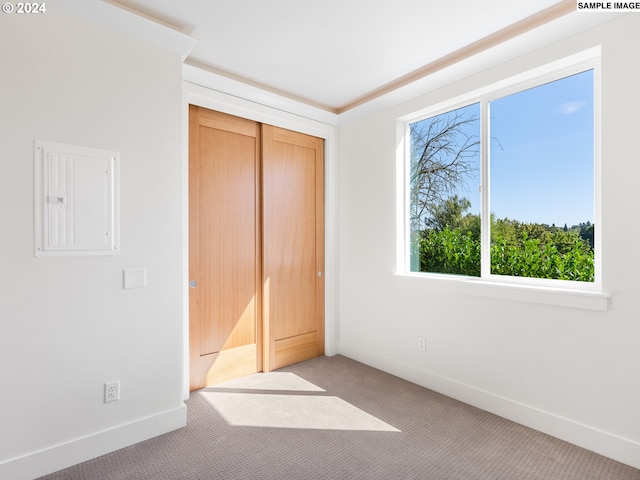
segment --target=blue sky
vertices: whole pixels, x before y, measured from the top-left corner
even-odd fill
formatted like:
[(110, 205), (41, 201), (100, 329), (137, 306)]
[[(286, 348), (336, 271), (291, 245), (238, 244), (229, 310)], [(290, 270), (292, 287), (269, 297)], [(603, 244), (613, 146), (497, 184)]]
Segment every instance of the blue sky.
[[(593, 113), (593, 71), (588, 71), (491, 101), (490, 106), (490, 136), (491, 211), (499, 218), (508, 218), (519, 221), (571, 226), (586, 221), (594, 222)], [(479, 174), (477, 178), (469, 179), (468, 190), (461, 190), (460, 195), (468, 198), (472, 203), (471, 212), (480, 213)], [(479, 115), (479, 103), (462, 110)], [(479, 124), (475, 124), (468, 133), (479, 137)]]
[(491, 182), (491, 209), (498, 218), (506, 217), (522, 221), (571, 226), (586, 221), (594, 222), (593, 113), (593, 71), (588, 71), (493, 101), (490, 106), (491, 134), (502, 146), (502, 150), (492, 141), (490, 162)]

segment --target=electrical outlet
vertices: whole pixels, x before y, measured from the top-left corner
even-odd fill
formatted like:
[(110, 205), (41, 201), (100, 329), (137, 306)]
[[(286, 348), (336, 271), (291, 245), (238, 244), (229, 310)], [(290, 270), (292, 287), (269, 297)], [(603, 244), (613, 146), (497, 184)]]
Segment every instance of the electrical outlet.
[(105, 383), (104, 388), (104, 403), (114, 402), (120, 399), (120, 381), (114, 381)]
[(426, 350), (426, 339), (423, 337), (418, 337), (417, 342), (418, 350), (421, 351), (425, 352)]

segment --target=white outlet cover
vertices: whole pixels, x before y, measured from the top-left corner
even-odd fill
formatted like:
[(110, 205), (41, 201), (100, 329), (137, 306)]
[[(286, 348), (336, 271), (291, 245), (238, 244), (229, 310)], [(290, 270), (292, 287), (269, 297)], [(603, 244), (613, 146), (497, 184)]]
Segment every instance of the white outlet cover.
[(120, 381), (113, 381), (105, 383), (104, 388), (104, 403), (108, 403), (118, 401), (120, 398)]
[(146, 268), (134, 268), (132, 269), (123, 269), (123, 289), (138, 288), (146, 288)]

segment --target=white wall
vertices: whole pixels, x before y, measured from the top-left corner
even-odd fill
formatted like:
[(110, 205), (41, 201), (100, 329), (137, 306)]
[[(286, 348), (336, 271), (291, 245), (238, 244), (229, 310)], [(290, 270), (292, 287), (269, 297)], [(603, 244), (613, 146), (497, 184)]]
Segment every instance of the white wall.
[[(640, 64), (632, 52), (640, 37), (640, 16), (631, 14), (484, 72), (467, 72), (465, 78), (394, 108), (341, 124), (339, 148), (339, 313), (338, 352), (640, 468), (640, 299), (637, 276), (640, 269), (640, 257), (636, 254), (640, 228), (636, 211), (640, 164), (637, 158), (637, 113), (640, 109)], [(603, 233), (604, 289), (612, 295), (606, 312), (459, 293), (456, 289), (433, 290), (426, 283), (401, 281), (393, 275), (396, 267), (396, 118), (540, 65), (602, 44), (602, 155)], [(417, 351), (417, 336), (427, 337), (427, 353)]]
[[(181, 57), (49, 8), (44, 15), (2, 15), (0, 22), (0, 140), (0, 340), (0, 478), (31, 478), (184, 425), (186, 418), (181, 389), (183, 360), (181, 238)], [(109, 257), (33, 258), (33, 143), (35, 139), (120, 151), (121, 229), (121, 254)], [(122, 269), (146, 267), (148, 288), (127, 290), (122, 289)], [(121, 401), (103, 404), (103, 383), (112, 380), (121, 380)]]

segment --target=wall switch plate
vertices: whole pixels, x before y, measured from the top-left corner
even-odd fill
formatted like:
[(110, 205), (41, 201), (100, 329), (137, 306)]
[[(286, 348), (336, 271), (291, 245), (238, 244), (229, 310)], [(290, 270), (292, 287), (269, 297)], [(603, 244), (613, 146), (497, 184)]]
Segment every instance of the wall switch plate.
[(146, 288), (146, 268), (135, 268), (133, 269), (123, 269), (123, 289), (138, 288)]

